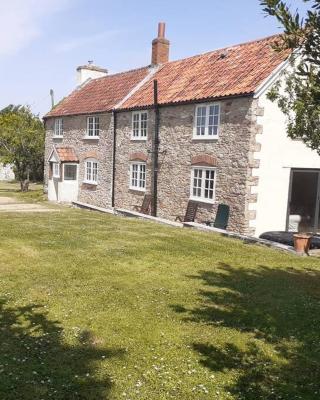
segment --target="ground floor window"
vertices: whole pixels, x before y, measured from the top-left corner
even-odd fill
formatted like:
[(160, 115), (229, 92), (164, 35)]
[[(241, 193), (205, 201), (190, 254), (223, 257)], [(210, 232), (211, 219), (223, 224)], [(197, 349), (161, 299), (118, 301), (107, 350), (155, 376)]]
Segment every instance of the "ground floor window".
[(197, 167), (192, 168), (190, 197), (195, 200), (213, 203), (215, 199), (215, 189), (216, 173), (216, 169), (213, 168)]
[(53, 176), (55, 178), (60, 178), (60, 164), (56, 162), (54, 162), (53, 164), (52, 162), (52, 166)]
[(97, 184), (98, 174), (98, 162), (95, 160), (87, 160), (85, 163), (85, 180), (84, 180), (86, 183)]
[(130, 189), (145, 191), (146, 187), (146, 163), (132, 163), (130, 167), (130, 186), (129, 184)]
[(77, 178), (77, 165), (73, 164), (65, 164), (64, 167), (64, 180), (76, 180)]

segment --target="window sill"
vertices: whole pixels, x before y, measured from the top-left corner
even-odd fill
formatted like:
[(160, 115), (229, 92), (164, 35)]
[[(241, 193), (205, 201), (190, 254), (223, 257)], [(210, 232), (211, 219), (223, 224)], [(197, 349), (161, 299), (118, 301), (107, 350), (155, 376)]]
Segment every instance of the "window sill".
[(141, 193), (145, 193), (146, 191), (146, 189), (142, 189), (134, 187), (129, 187), (129, 190), (132, 191)]
[(145, 142), (147, 141), (147, 137), (133, 137), (131, 136), (130, 140), (132, 141), (141, 142)]
[(63, 136), (59, 136), (55, 135), (51, 137), (54, 139), (63, 139)]
[(87, 181), (83, 181), (83, 184), (92, 185), (93, 186), (97, 186), (97, 182)]
[(98, 136), (84, 136), (83, 139), (86, 140), (99, 140), (100, 137)]
[(205, 141), (216, 142), (219, 138), (219, 136), (201, 136), (203, 137), (197, 136), (193, 136), (192, 139), (194, 141)]
[(209, 200), (200, 198), (190, 197), (189, 200), (199, 203), (202, 203), (211, 205), (215, 204), (216, 201), (213, 199), (214, 200)]

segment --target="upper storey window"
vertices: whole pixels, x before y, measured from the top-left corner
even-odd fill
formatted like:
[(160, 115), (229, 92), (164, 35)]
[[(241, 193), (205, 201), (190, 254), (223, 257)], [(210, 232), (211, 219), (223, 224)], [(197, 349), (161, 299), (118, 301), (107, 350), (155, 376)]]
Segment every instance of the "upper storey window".
[(54, 121), (54, 137), (63, 137), (63, 119), (61, 118), (56, 118)]
[(219, 133), (220, 117), (220, 103), (212, 103), (210, 104), (197, 105), (196, 110), (195, 121), (194, 134), (194, 138), (199, 139), (216, 139)]
[(147, 138), (148, 122), (148, 113), (145, 111), (141, 112), (133, 112), (132, 117), (132, 139), (135, 140), (146, 140)]
[(87, 117), (87, 133), (86, 137), (89, 138), (99, 138), (100, 130), (100, 122), (99, 117), (93, 116), (89, 116), (91, 117)]

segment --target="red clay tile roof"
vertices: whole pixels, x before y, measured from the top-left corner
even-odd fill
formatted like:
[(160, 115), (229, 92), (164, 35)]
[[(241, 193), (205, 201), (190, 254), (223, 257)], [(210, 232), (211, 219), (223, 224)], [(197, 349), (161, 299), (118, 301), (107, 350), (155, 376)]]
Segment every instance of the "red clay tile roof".
[(79, 114), (85, 114), (108, 111), (112, 110), (121, 100), (123, 100), (134, 87), (145, 78), (149, 71), (148, 67), (147, 67), (107, 76), (89, 81), (88, 83), (79, 89), (74, 90), (71, 94), (58, 103), (44, 118), (50, 117)]
[(153, 80), (158, 79), (158, 98), (159, 104), (168, 104), (194, 101), (198, 101), (235, 95), (242, 95), (253, 94), (260, 84), (289, 56), (289, 52), (275, 52), (271, 45), (280, 37), (277, 35), (266, 38), (199, 55), (181, 60), (166, 63), (148, 80), (130, 96), (127, 95), (147, 76), (149, 71), (148, 67), (143, 68), (92, 80), (80, 89), (74, 91), (44, 117), (50, 117), (77, 114), (85, 114), (110, 111), (123, 101), (117, 109), (130, 109), (147, 107), (153, 105)]
[(73, 147), (56, 147), (55, 149), (58, 155), (61, 162), (78, 162), (79, 160)]
[(149, 106), (153, 104), (153, 80), (158, 79), (158, 98), (159, 104), (166, 104), (191, 101), (197, 101), (212, 98), (220, 98), (226, 96), (252, 94), (263, 81), (289, 56), (289, 52), (275, 52), (271, 45), (280, 37), (276, 35), (271, 37), (215, 51), (185, 59), (167, 63), (146, 83), (126, 101), (122, 104), (121, 108), (126, 109)]

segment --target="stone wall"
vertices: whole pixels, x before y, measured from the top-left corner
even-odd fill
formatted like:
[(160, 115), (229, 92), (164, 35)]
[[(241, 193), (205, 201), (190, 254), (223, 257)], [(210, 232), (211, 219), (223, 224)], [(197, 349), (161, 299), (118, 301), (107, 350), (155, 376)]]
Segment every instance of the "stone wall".
[[(112, 165), (113, 129), (113, 118), (111, 113), (107, 114), (99, 114), (100, 122), (100, 134), (99, 139), (85, 139), (87, 124), (87, 116), (85, 115), (63, 117), (63, 127), (64, 131), (63, 138), (55, 139), (53, 136), (54, 118), (50, 118), (46, 122), (45, 168), (45, 186), (47, 187), (48, 183), (49, 167), (48, 162), (53, 146), (74, 146), (79, 160), (79, 201), (102, 207), (111, 207)], [(99, 161), (98, 174), (98, 185), (89, 185), (83, 183), (84, 177), (85, 158), (95, 158)]]
[[(250, 205), (258, 200), (252, 189), (258, 182), (252, 171), (258, 167), (259, 162), (252, 157), (259, 151), (256, 136), (262, 128), (257, 124), (257, 116), (264, 112), (257, 106), (257, 101), (250, 97), (243, 97), (221, 101), (221, 119), (218, 139), (212, 140), (193, 139), (193, 129), (196, 104), (161, 107), (160, 112), (158, 195), (158, 216), (173, 220), (184, 215), (190, 195), (191, 167), (194, 162), (212, 162), (216, 167), (216, 199), (215, 204), (199, 203), (197, 221), (214, 220), (218, 203), (229, 204), (231, 212), (228, 229), (237, 232), (253, 234), (253, 229), (249, 227), (249, 221), (255, 218)], [(45, 178), (47, 185), (48, 175), (48, 159), (54, 145), (73, 145), (80, 160), (79, 177), (79, 201), (103, 207), (111, 207), (113, 128), (113, 114), (100, 114), (100, 140), (84, 139), (86, 128), (86, 116), (76, 116), (64, 117), (64, 139), (53, 139), (53, 119), (47, 119)], [(147, 164), (146, 179), (146, 194), (151, 192), (151, 157), (152, 135), (154, 128), (154, 110), (148, 110), (148, 133), (147, 140), (131, 140), (132, 122), (132, 112), (117, 112), (116, 162), (115, 171), (115, 207), (133, 210), (142, 205), (144, 192), (129, 189), (130, 163), (135, 158), (145, 159)], [(84, 160), (89, 157), (99, 159), (98, 186), (83, 184), (84, 172)]]
[(115, 206), (119, 208), (124, 208), (133, 210), (137, 207), (141, 206), (144, 196), (144, 192), (129, 189), (130, 169), (130, 160), (134, 157), (136, 153), (142, 153), (146, 158), (146, 162), (147, 166), (146, 171), (146, 193), (150, 193), (151, 187), (151, 155), (150, 153), (152, 145), (152, 133), (154, 126), (154, 112), (151, 110), (148, 111), (148, 129), (147, 140), (131, 140), (132, 124), (132, 112), (122, 112), (117, 114), (116, 154), (115, 185)]
[[(259, 111), (256, 105), (256, 101), (248, 97), (243, 97), (221, 101), (221, 120), (219, 138), (215, 140), (193, 140), (193, 132), (195, 109), (195, 104), (164, 107), (160, 110), (160, 135), (158, 189), (158, 216), (174, 220), (178, 216), (184, 216), (190, 194), (191, 166), (191, 159), (197, 156), (210, 156), (215, 159), (217, 168), (216, 185), (216, 200), (214, 204), (200, 203), (196, 219), (200, 222), (209, 219), (214, 219), (217, 205), (223, 203), (230, 205), (231, 212), (228, 229), (236, 232), (251, 233), (249, 226), (249, 219), (255, 217), (250, 214), (248, 203), (255, 200), (251, 193), (251, 186), (256, 183), (251, 171), (257, 165), (253, 157), (253, 152), (257, 150), (255, 136), (257, 132), (256, 121), (256, 115)], [(147, 192), (150, 192), (151, 176), (151, 157), (148, 152), (151, 148), (151, 137), (154, 126), (154, 112), (149, 109), (149, 132), (147, 141), (136, 142), (131, 140), (131, 112), (118, 113), (117, 134), (115, 206), (132, 210), (134, 205), (142, 204), (143, 193), (129, 190), (130, 154), (140, 152), (148, 155), (147, 168)]]

